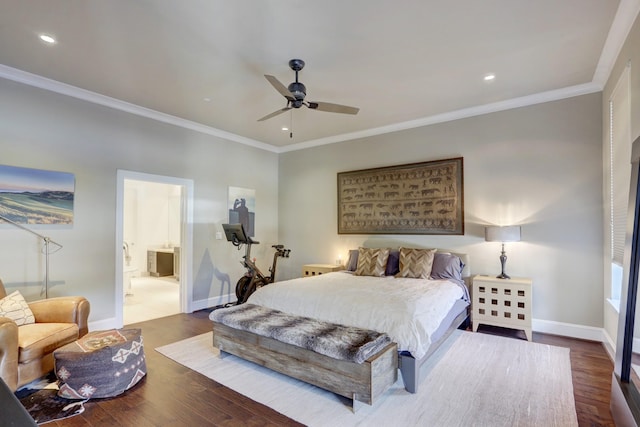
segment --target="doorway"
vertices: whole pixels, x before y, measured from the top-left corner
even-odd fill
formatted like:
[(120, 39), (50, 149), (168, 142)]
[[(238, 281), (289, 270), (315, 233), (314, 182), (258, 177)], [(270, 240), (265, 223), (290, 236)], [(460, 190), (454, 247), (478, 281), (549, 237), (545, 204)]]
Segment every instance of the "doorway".
[(118, 170), (116, 235), (116, 322), (119, 326), (182, 312), (190, 313), (192, 296), (191, 269), (193, 182), (185, 179)]

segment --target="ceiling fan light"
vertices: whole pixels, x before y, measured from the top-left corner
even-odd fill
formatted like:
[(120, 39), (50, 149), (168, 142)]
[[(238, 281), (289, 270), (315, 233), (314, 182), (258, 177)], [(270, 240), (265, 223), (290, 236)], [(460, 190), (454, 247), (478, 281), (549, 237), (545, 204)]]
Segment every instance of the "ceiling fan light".
[(264, 121), (291, 109), (299, 109), (304, 105), (313, 110), (354, 115), (358, 113), (359, 108), (324, 102), (305, 102), (306, 92), (306, 88), (304, 84), (298, 81), (298, 73), (304, 66), (304, 61), (298, 59), (290, 60), (289, 66), (296, 72), (296, 80), (288, 86), (283, 85), (275, 76), (265, 74), (264, 76), (275, 89), (283, 96), (287, 99), (287, 107), (269, 114), (257, 120)]
[(305, 85), (299, 82), (292, 82), (288, 87), (289, 92), (291, 92), (297, 100), (304, 100), (304, 99), (306, 95), (306, 89)]

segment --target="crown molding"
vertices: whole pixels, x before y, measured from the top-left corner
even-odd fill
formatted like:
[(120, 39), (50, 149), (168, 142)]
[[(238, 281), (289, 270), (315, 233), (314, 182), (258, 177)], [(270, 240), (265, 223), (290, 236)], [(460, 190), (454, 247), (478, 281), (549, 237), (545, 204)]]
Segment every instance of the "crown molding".
[(271, 152), (277, 152), (275, 146), (188, 120), (123, 101), (64, 83), (0, 64), (0, 77), (10, 80), (89, 102), (169, 124), (232, 141)]
[(593, 82), (560, 89), (483, 105), (471, 107), (418, 119), (370, 129), (313, 140), (281, 147), (277, 152), (281, 153), (315, 147), (329, 144), (379, 135), (442, 123), (522, 107), (559, 100), (563, 99), (602, 91), (603, 87)]
[(618, 8), (601, 53), (592, 81), (600, 86), (604, 87), (609, 78), (616, 60), (640, 11), (640, 0), (620, 0)]
[(0, 77), (82, 100), (173, 125), (232, 141), (278, 154), (293, 151), (394, 132), (477, 116), (505, 110), (538, 104), (601, 91), (603, 86), (596, 83), (589, 83), (483, 105), (471, 107), (395, 124), (303, 142), (282, 147), (272, 145), (181, 118), (136, 105), (27, 72), (0, 64)]

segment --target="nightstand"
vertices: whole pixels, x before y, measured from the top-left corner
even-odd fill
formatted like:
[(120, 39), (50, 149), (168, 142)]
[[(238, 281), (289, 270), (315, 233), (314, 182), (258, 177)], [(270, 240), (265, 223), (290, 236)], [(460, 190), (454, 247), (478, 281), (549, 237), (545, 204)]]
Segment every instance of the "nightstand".
[(532, 341), (532, 279), (523, 278), (501, 279), (488, 276), (475, 276), (473, 280), (472, 295), (472, 312), (473, 332), (477, 331), (479, 324), (483, 324), (515, 329), (523, 330), (528, 340)]
[(344, 269), (344, 265), (322, 264), (308, 264), (303, 266), (302, 271), (302, 276), (307, 277), (319, 275), (331, 272), (339, 271)]

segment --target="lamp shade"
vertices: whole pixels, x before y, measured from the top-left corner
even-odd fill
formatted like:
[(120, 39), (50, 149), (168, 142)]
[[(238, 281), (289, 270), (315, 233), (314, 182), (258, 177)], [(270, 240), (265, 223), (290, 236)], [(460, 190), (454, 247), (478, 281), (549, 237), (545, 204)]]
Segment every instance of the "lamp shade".
[(521, 226), (490, 226), (485, 228), (485, 241), (491, 242), (495, 241), (500, 242), (516, 242), (521, 240)]

